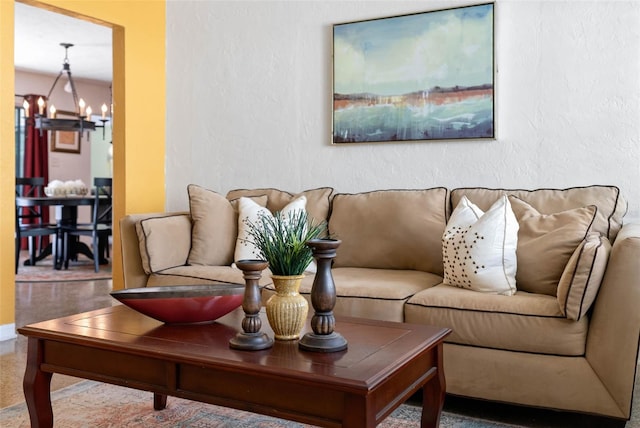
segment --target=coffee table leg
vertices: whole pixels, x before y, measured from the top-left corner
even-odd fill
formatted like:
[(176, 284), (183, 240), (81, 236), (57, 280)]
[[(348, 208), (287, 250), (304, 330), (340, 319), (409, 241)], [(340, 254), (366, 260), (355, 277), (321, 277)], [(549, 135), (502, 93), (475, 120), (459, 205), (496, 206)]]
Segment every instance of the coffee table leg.
[(39, 339), (33, 338), (28, 338), (28, 343), (27, 364), (23, 384), (24, 394), (30, 417), (32, 428), (48, 428), (53, 427), (53, 415), (50, 396), (50, 386), (52, 373), (43, 372), (40, 368), (42, 362), (43, 352), (42, 343)]
[(156, 393), (154, 393), (154, 410), (162, 410), (166, 408), (167, 399), (167, 395), (160, 394)]
[(423, 388), (422, 418), (421, 423), (421, 428), (437, 428), (439, 425), (439, 421), (445, 398), (446, 386), (443, 364), (443, 345), (441, 342), (434, 351), (437, 353), (437, 374), (427, 382)]

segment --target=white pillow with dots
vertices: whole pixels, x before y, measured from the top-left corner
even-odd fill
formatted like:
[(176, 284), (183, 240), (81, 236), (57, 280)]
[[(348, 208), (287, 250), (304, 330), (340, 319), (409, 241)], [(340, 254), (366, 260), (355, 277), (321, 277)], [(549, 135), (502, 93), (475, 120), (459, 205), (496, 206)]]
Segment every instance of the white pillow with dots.
[(449, 219), (443, 237), (444, 284), (481, 292), (511, 296), (516, 293), (516, 282), (515, 278), (517, 267), (516, 251), (519, 226), (507, 196), (503, 196), (492, 205), (489, 210), (485, 213), (465, 197), (463, 197)]

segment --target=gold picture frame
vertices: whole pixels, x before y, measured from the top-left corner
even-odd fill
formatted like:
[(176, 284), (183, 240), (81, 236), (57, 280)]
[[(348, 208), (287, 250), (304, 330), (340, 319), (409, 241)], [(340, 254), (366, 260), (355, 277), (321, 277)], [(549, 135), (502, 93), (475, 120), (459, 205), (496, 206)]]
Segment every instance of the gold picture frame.
[[(58, 152), (80, 154), (81, 150), (80, 143), (80, 133), (72, 131), (50, 131), (51, 147), (51, 152)], [(67, 118), (72, 119), (77, 117), (74, 112), (60, 111), (56, 111), (56, 117), (63, 119)]]

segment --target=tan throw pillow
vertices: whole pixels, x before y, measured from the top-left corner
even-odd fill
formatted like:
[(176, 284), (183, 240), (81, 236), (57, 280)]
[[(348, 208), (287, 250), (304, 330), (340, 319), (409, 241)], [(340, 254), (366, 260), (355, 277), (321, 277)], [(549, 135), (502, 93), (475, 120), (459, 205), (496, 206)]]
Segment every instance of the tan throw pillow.
[(189, 254), (191, 239), (191, 222), (189, 216), (185, 214), (144, 219), (136, 223), (136, 227), (143, 269), (147, 275), (173, 267), (185, 265)]
[(567, 264), (558, 285), (557, 296), (561, 312), (569, 319), (580, 320), (590, 308), (595, 299), (605, 272), (611, 248), (608, 238), (592, 232), (576, 249)]
[(589, 232), (598, 209), (594, 206), (583, 207), (546, 215), (538, 212), (534, 207), (514, 196), (508, 196), (519, 224), (517, 255), (518, 261), (518, 269), (516, 274), (517, 288), (523, 291), (556, 296), (558, 283), (566, 265), (576, 248)]
[(506, 196), (499, 198), (485, 213), (463, 196), (452, 214), (442, 237), (442, 246), (444, 266), (444, 284), (484, 293), (511, 296), (516, 293), (516, 282), (515, 278), (517, 266), (516, 250), (518, 237), (518, 223)]
[(199, 265), (220, 266), (232, 264), (237, 232), (237, 214), (229, 201), (222, 195), (190, 183), (188, 190), (191, 218), (193, 226), (191, 236), (191, 250), (187, 259), (189, 265)]

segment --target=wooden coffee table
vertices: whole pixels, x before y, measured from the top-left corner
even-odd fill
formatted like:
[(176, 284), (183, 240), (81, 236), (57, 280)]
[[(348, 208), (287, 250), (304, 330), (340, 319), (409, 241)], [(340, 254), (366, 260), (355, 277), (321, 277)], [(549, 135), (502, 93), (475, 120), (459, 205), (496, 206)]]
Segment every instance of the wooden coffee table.
[[(418, 390), (423, 390), (422, 427), (437, 427), (445, 395), (445, 381), (443, 369), (443, 340), (451, 331), (436, 327), (338, 317), (335, 329), (348, 340), (348, 350), (334, 353), (318, 353), (298, 350), (297, 341), (277, 341), (271, 349), (260, 351), (232, 350), (227, 343), (240, 329), (244, 314), (240, 308), (212, 324), (183, 326), (165, 325), (122, 305), (112, 307), (35, 324), (18, 329), (20, 333), (28, 337), (28, 359), (24, 380), (24, 390), (32, 427), (53, 427), (53, 414), (50, 396), (50, 383), (53, 372), (154, 392), (154, 409), (161, 410), (166, 406), (166, 396), (174, 396), (326, 427), (374, 427)], [(273, 337), (265, 316), (262, 330)]]

